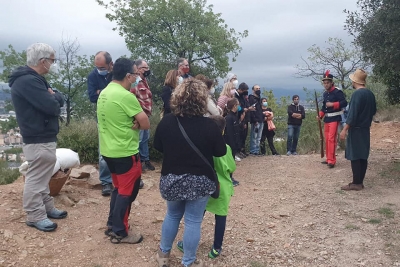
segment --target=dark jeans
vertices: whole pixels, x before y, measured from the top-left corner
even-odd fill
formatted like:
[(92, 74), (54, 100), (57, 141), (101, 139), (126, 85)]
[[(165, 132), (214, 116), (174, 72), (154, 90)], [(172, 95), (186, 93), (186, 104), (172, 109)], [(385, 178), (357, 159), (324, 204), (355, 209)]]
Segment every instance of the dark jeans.
[(288, 125), (288, 129), (287, 148), (287, 152), (296, 152), (298, 141), (299, 138), (301, 125)]
[(226, 222), (227, 216), (225, 216), (215, 215), (215, 223), (214, 242), (214, 248), (217, 249), (221, 249), (222, 247), (223, 240), (226, 226)]
[(274, 146), (273, 142), (273, 138), (275, 134), (274, 131), (269, 131), (268, 128), (267, 124), (265, 124), (263, 130), (261, 139), (260, 144), (260, 150), (261, 154), (266, 154), (266, 147), (265, 140), (269, 141), (268, 142), (269, 147), (273, 155), (274, 155), (278, 154), (275, 147)]
[(351, 164), (353, 175), (353, 184), (363, 184), (363, 180), (364, 180), (367, 168), (368, 162), (366, 159), (360, 159), (356, 160), (353, 160), (352, 159)]
[[(239, 151), (245, 152), (246, 149), (245, 148), (246, 141), (248, 133), (248, 123), (245, 123), (244, 125), (243, 123), (243, 128), (241, 129), (240, 136), (240, 147)], [(245, 125), (246, 127), (245, 129), (244, 127)]]

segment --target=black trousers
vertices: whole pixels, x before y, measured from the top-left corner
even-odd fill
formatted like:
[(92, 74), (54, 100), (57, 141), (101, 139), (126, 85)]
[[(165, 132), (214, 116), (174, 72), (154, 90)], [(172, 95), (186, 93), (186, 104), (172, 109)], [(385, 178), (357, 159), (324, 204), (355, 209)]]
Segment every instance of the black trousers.
[(367, 168), (368, 162), (366, 159), (360, 159), (356, 160), (353, 160), (352, 159), (351, 164), (353, 175), (353, 184), (363, 184), (363, 180), (364, 180)]
[(264, 124), (264, 126), (260, 142), (260, 148), (261, 154), (266, 154), (266, 146), (265, 141), (267, 138), (268, 144), (268, 145), (273, 155), (276, 155), (277, 153), (276, 149), (274, 146), (273, 142), (273, 138), (275, 134), (272, 130), (272, 132), (268, 130), (268, 125), (266, 124)]

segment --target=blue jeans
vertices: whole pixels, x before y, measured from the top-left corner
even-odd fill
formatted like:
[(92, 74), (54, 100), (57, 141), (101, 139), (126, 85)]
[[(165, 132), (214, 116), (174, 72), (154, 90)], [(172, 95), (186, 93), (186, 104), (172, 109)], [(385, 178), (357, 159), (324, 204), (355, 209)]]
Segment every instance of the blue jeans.
[(140, 130), (139, 135), (139, 151), (141, 162), (148, 161), (149, 161), (149, 148), (148, 143), (150, 136), (150, 131), (149, 129), (147, 130)]
[(182, 259), (182, 263), (186, 266), (194, 262), (196, 258), (196, 254), (200, 239), (201, 229), (201, 224), (203, 220), (203, 216), (207, 202), (210, 196), (206, 196), (196, 200), (167, 201), (167, 212), (162, 227), (162, 232), (160, 248), (164, 253), (168, 253), (172, 249), (173, 243), (177, 234), (180, 222), (184, 214), (184, 230), (183, 239), (184, 253)]
[[(99, 152), (99, 179), (102, 185), (112, 184), (111, 172), (109, 170), (108, 166), (106, 162), (103, 158), (100, 153), (100, 146), (98, 150)], [(100, 140), (99, 142), (99, 147), (100, 145)]]
[[(258, 154), (260, 150), (260, 142), (263, 130), (264, 124), (262, 123), (258, 123), (257, 125), (254, 123), (251, 124), (250, 141), (250, 153), (253, 154)], [(255, 129), (258, 129), (258, 131), (256, 134)]]
[(301, 125), (288, 125), (288, 129), (287, 148), (287, 152), (296, 152), (298, 141), (299, 138)]

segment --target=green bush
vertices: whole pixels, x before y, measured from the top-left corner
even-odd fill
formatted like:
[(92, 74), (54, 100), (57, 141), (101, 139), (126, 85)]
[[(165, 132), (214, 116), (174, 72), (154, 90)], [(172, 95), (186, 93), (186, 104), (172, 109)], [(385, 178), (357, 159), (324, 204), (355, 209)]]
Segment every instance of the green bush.
[(71, 149), (79, 154), (81, 164), (82, 163), (89, 163), (93, 164), (98, 162), (98, 135), (97, 124), (95, 120), (85, 120), (81, 121), (73, 121), (67, 126), (63, 125), (60, 129), (58, 136), (57, 148), (67, 148)]
[(163, 156), (163, 154), (156, 150), (153, 146), (154, 137), (155, 131), (159, 122), (160, 122), (160, 113), (162, 104), (158, 104), (154, 103), (153, 106), (152, 115), (150, 118), (150, 123), (151, 127), (150, 130), (149, 149), (149, 156), (151, 161), (158, 161), (162, 160)]
[(12, 169), (8, 168), (7, 162), (3, 161), (0, 161), (0, 185), (3, 185), (13, 183), (20, 175), (19, 170), (17, 169)]

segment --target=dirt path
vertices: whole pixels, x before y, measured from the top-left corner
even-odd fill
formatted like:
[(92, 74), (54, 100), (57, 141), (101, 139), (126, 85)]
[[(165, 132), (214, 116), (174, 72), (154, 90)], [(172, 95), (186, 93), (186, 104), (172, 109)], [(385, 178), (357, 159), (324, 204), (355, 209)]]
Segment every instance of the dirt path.
[[(400, 266), (400, 227), (399, 223), (400, 205), (400, 172), (399, 163), (391, 163), (400, 157), (400, 123), (389, 122), (372, 125), (372, 150), (365, 183), (366, 189), (359, 192), (342, 192), (339, 187), (351, 181), (350, 163), (344, 159), (343, 152), (339, 152), (337, 166), (332, 170), (321, 164), (319, 155), (281, 156), (254, 157), (245, 159), (238, 164), (238, 170), (234, 175), (242, 184), (235, 188), (235, 194), (232, 200), (222, 256), (212, 261), (206, 257), (213, 240), (213, 217), (208, 213), (204, 220), (198, 257), (216, 266), (249, 266), (253, 267), (280, 266)], [(157, 266), (154, 257), (160, 238), (161, 221), (165, 213), (165, 204), (158, 191), (159, 165), (156, 172), (150, 172), (143, 175), (146, 185), (133, 205), (130, 221), (133, 227), (144, 235), (144, 241), (137, 245), (115, 245), (110, 243), (103, 233), (110, 199), (101, 197), (100, 191), (71, 185), (65, 186), (62, 192), (77, 203), (72, 207), (67, 207), (61, 203), (61, 196), (56, 197), (57, 206), (69, 211), (67, 219), (58, 221), (59, 227), (54, 233), (44, 233), (25, 226), (21, 200), (23, 185), (22, 179), (10, 185), (0, 186), (0, 266), (82, 266), (95, 267), (118, 266)], [(172, 266), (179, 266), (181, 254), (175, 247), (172, 252)]]

